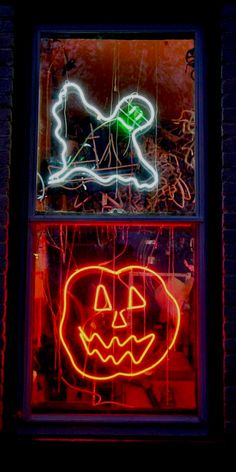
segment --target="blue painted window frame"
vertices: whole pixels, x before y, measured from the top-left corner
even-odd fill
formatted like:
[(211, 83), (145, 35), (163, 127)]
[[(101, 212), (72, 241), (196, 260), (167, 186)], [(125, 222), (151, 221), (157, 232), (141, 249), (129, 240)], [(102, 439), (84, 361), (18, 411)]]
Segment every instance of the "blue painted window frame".
[[(20, 432), (31, 431), (31, 434), (44, 435), (46, 427), (47, 434), (57, 435), (66, 434), (82, 437), (87, 436), (108, 437), (133, 437), (173, 436), (181, 434), (186, 435), (207, 435), (208, 412), (207, 399), (207, 374), (206, 370), (207, 360), (206, 333), (206, 295), (205, 291), (206, 277), (206, 212), (205, 203), (206, 153), (205, 149), (207, 120), (205, 81), (205, 63), (202, 33), (200, 29), (194, 25), (188, 26), (181, 26), (156, 25), (146, 28), (140, 25), (132, 26), (117, 25), (108, 27), (83, 26), (77, 25), (73, 26), (49, 25), (36, 27), (33, 54), (32, 88), (30, 144), (28, 228), (28, 267), (31, 267), (32, 232), (31, 228), (32, 224), (41, 222), (56, 223), (72, 223), (76, 221), (82, 225), (89, 221), (106, 223), (108, 217), (93, 215), (86, 216), (66, 215), (35, 215), (35, 202), (37, 162), (38, 99), (39, 81), (39, 46), (40, 38), (47, 34), (58, 34), (66, 37), (80, 34), (89, 37), (121, 37), (127, 35), (137, 38), (180, 38), (193, 37), (195, 42), (195, 101), (196, 123), (195, 148), (197, 159), (195, 183), (196, 189), (196, 214), (192, 216), (144, 216), (136, 215), (132, 216), (132, 223), (148, 222), (159, 223), (193, 223), (196, 229), (197, 241), (197, 272), (196, 276), (197, 290), (197, 311), (199, 316), (197, 329), (198, 383), (198, 415), (192, 417), (180, 415), (126, 415), (80, 414), (69, 415), (65, 414), (31, 414), (30, 407), (31, 345), (31, 312), (29, 303), (31, 291), (31, 270), (28, 271), (27, 279), (26, 304), (25, 331), (26, 346), (24, 360), (23, 418), (28, 421), (22, 422), (19, 428)], [(129, 224), (130, 216), (116, 217), (112, 221), (109, 217), (109, 222)], [(126, 431), (129, 423), (129, 432)]]

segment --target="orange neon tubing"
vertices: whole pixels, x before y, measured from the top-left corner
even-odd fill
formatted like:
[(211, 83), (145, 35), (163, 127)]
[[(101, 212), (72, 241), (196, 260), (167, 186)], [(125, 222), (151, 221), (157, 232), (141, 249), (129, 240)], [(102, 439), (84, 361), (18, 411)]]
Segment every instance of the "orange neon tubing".
[[(106, 288), (103, 284), (99, 284), (97, 287), (95, 296), (94, 309), (96, 312), (112, 311), (112, 305)], [(128, 308), (133, 310), (143, 308), (146, 306), (146, 301), (143, 297), (134, 286), (131, 286), (129, 290), (128, 304)], [(119, 312), (115, 310), (115, 315), (112, 323), (112, 327), (117, 329), (127, 326), (125, 319), (122, 313), (126, 311), (126, 309), (124, 309)], [(141, 303), (136, 305), (133, 302), (133, 293), (135, 293)], [(104, 298), (104, 305), (103, 308), (99, 302), (99, 298), (102, 294)], [(116, 322), (118, 317), (120, 321)]]
[[(146, 306), (146, 301), (144, 298), (134, 286), (131, 286), (129, 290), (128, 307), (130, 309), (136, 309), (145, 308)], [(135, 292), (138, 297), (141, 301), (142, 303), (139, 305), (134, 305), (133, 302), (133, 292)]]
[[(131, 286), (129, 289), (128, 305), (128, 309), (133, 310), (135, 310), (146, 307), (146, 301), (134, 286)], [(127, 324), (124, 317), (122, 313), (126, 311), (126, 309), (124, 309), (119, 312), (115, 310), (115, 315), (112, 323), (112, 327), (118, 329), (127, 326)], [(141, 300), (142, 304), (138, 305), (134, 305), (133, 302), (133, 293), (134, 291), (140, 300)], [(120, 320), (120, 324), (117, 324), (117, 320), (118, 316)]]
[[(97, 311), (111, 311), (112, 309), (112, 307), (110, 299), (107, 292), (106, 288), (103, 284), (99, 284), (97, 287), (96, 292), (94, 306), (94, 310)], [(104, 300), (106, 304), (105, 306), (101, 308), (98, 303), (99, 299), (99, 295), (101, 292), (101, 290), (104, 296)]]
[[(129, 336), (122, 344), (117, 336), (114, 336), (111, 340), (109, 344), (106, 344), (100, 336), (96, 332), (89, 338), (84, 332), (81, 327), (79, 327), (80, 333), (80, 337), (87, 352), (89, 356), (91, 356), (96, 353), (102, 361), (105, 363), (112, 359), (113, 364), (118, 365), (123, 361), (125, 357), (130, 357), (133, 363), (137, 365), (142, 362), (143, 359), (149, 349), (155, 338), (155, 334), (152, 333), (143, 337), (139, 339), (134, 335)], [(116, 361), (113, 355), (108, 355), (105, 359), (97, 349), (93, 349), (91, 352), (87, 346), (86, 342), (89, 343), (96, 337), (104, 347), (104, 348), (108, 350), (117, 343), (121, 347), (125, 346), (128, 343), (133, 341), (137, 344), (140, 344), (148, 339), (150, 340), (146, 347), (143, 353), (138, 360), (135, 359), (131, 351), (126, 351), (120, 359)]]
[[(101, 381), (110, 380), (119, 376), (128, 377), (133, 377), (138, 376), (157, 367), (165, 358), (174, 345), (179, 331), (180, 323), (180, 308), (175, 298), (168, 290), (164, 281), (161, 276), (151, 269), (147, 267), (133, 265), (127, 266), (115, 271), (105, 267), (97, 265), (91, 265), (78, 269), (70, 275), (66, 282), (64, 289), (64, 303), (62, 316), (59, 329), (60, 340), (68, 356), (73, 367), (81, 376), (94, 380)], [(77, 366), (63, 337), (63, 327), (66, 316), (67, 308), (67, 293), (68, 287), (73, 278), (90, 270), (92, 271), (99, 270), (105, 273), (113, 275), (119, 275), (125, 272), (134, 270), (148, 272), (160, 281), (168, 297), (171, 299), (175, 306), (177, 315), (177, 320), (175, 332), (172, 341), (166, 350), (158, 360), (147, 367), (137, 372), (117, 372), (113, 374), (102, 377), (88, 374)], [(111, 341), (107, 346), (98, 334), (97, 336), (104, 347), (108, 349), (116, 339), (116, 342), (121, 346), (126, 344), (132, 336), (135, 341), (140, 342), (134, 335), (131, 336), (122, 344), (116, 336)], [(145, 350), (145, 354), (142, 354), (140, 364), (154, 340), (155, 334), (151, 332), (150, 336), (150, 342)], [(137, 361), (133, 357), (132, 351), (126, 351), (122, 360), (128, 355), (134, 361), (134, 365)], [(107, 362), (108, 358), (103, 358), (100, 353), (97, 353), (102, 361)], [(95, 332), (92, 336), (94, 340), (96, 334)], [(83, 334), (81, 339), (85, 347), (82, 337), (83, 339)], [(89, 339), (85, 333), (83, 332), (85, 336)], [(114, 358), (114, 365), (116, 362)], [(120, 360), (117, 364), (118, 364), (122, 361)]]
[[(126, 310), (124, 309), (120, 311), (121, 312), (116, 311), (112, 322), (112, 328), (116, 329), (120, 329), (126, 327), (127, 325), (127, 323), (122, 313), (123, 312)], [(117, 322), (117, 317), (120, 321)]]

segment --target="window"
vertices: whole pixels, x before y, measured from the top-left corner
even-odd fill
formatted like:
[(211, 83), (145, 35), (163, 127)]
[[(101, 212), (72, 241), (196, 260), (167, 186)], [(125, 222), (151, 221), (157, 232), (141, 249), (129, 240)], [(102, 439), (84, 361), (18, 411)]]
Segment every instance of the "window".
[(31, 360), (28, 364), (26, 403), (32, 415), (73, 413), (79, 419), (85, 414), (97, 419), (109, 413), (113, 419), (127, 413), (136, 419), (141, 414), (157, 421), (163, 416), (190, 418), (203, 417), (204, 389), (204, 327), (203, 272), (203, 230), (201, 160), (198, 144), (201, 132), (199, 121), (198, 71), (195, 67), (196, 34), (188, 32), (179, 34), (96, 32), (81, 31), (77, 33), (41, 31), (38, 44), (39, 62), (37, 140), (34, 151), (35, 186), (31, 200), (29, 232), (30, 236), (29, 260), (31, 277), (28, 289), (29, 309), (29, 349)]
[(190, 225), (175, 225), (135, 226), (116, 224), (98, 226), (38, 223), (34, 227), (34, 238), (33, 251), (35, 260), (34, 271), (33, 374), (32, 408), (36, 411), (70, 408), (74, 411), (93, 410), (126, 411), (130, 409), (154, 411), (196, 411), (196, 322), (194, 278), (194, 228)]
[(40, 81), (38, 143), (38, 182), (37, 213), (63, 212), (81, 214), (146, 214), (195, 215), (195, 161), (194, 146), (195, 124), (194, 101), (194, 39), (181, 40), (93, 39), (67, 39), (42, 37), (40, 45)]

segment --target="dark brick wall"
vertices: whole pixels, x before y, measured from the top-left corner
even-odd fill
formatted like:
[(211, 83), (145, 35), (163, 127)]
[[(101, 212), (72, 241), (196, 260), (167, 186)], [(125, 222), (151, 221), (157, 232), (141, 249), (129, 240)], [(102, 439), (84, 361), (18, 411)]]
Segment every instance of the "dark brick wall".
[(222, 183), (223, 209), (222, 226), (223, 240), (223, 294), (224, 346), (224, 409), (225, 431), (229, 433), (236, 433), (236, 5), (229, 5), (224, 7), (221, 24), (222, 34), (222, 65), (221, 69), (222, 87)]
[(5, 335), (6, 327), (6, 310), (7, 292), (6, 287), (8, 263), (8, 231), (9, 199), (8, 195), (9, 191), (10, 163), (11, 145), (12, 100), (13, 82), (13, 7), (0, 5), (0, 431), (2, 428), (2, 422), (4, 375), (4, 359), (6, 343)]

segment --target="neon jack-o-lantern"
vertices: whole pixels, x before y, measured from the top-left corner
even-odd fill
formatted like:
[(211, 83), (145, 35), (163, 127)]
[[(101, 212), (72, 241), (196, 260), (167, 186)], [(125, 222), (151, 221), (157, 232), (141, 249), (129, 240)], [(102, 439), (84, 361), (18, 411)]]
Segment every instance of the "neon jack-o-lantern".
[[(130, 265), (116, 271), (100, 266), (87, 266), (79, 269), (72, 273), (66, 282), (64, 289), (64, 304), (60, 327), (60, 338), (71, 365), (77, 374), (84, 378), (101, 381), (112, 379), (118, 377), (135, 377), (154, 370), (166, 357), (169, 351), (174, 345), (180, 327), (180, 311), (177, 301), (169, 291), (162, 277), (152, 270), (146, 267)], [(161, 289), (161, 303), (157, 299)]]

